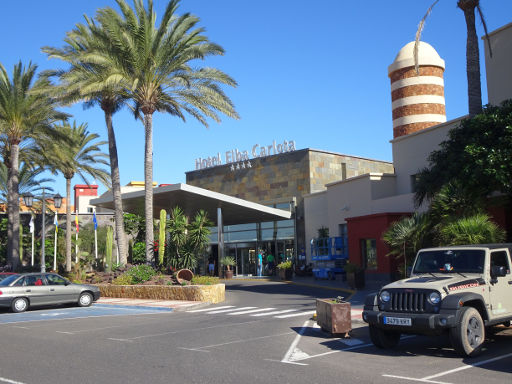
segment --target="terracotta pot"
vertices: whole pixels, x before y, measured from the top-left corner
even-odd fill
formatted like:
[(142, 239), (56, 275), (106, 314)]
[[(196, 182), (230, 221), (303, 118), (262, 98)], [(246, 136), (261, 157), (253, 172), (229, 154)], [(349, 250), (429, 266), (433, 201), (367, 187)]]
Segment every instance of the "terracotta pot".
[(288, 280), (292, 279), (293, 273), (292, 269), (279, 269), (278, 271), (280, 279), (284, 280)]
[(225, 279), (232, 279), (233, 277), (233, 270), (226, 270), (225, 269), (224, 274)]

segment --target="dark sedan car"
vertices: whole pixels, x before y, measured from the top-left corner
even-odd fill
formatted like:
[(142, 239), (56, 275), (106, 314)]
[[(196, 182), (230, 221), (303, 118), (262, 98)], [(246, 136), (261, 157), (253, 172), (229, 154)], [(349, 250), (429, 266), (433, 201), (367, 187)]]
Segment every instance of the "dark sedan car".
[(89, 306), (100, 297), (100, 292), (98, 287), (87, 285), (75, 284), (55, 273), (28, 273), (24, 274), (15, 274), (8, 276), (0, 282), (0, 307), (10, 307), (13, 312), (23, 312), (30, 307), (35, 306), (76, 303), (78, 306), (85, 307)]

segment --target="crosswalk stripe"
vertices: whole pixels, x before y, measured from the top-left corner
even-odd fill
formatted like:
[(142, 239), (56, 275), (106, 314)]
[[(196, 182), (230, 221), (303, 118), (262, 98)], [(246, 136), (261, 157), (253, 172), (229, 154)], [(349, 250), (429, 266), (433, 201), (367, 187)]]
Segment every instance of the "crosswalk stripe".
[(274, 316), (275, 318), (279, 318), (279, 319), (291, 317), (306, 315), (310, 315), (316, 313), (316, 310), (314, 310), (310, 311), (297, 313), (288, 314), (286, 315)]
[(269, 311), (274, 309), (276, 308), (261, 308), (259, 309), (254, 309), (245, 311), (228, 313), (228, 315), (239, 315), (253, 313), (265, 311)]
[(216, 310), (209, 312), (206, 313), (208, 314), (214, 314), (231, 312), (235, 311), (244, 310), (254, 309), (258, 307), (243, 307), (241, 308), (235, 308), (220, 310)]
[(202, 309), (186, 311), (186, 312), (190, 313), (203, 312), (211, 311), (215, 309), (216, 310), (224, 309), (228, 308), (232, 308), (235, 306), (220, 306), (222, 307), (210, 308)]
[(269, 312), (257, 314), (250, 315), (255, 317), (264, 316), (274, 315), (286, 313), (297, 311), (299, 309), (289, 309), (285, 310), (281, 310)]

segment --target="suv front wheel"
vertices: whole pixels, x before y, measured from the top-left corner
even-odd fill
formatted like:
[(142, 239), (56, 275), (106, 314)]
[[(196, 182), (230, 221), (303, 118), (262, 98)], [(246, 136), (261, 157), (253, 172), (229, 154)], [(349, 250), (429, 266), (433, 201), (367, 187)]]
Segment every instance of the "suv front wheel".
[(370, 338), (374, 345), (379, 348), (386, 349), (390, 349), (395, 347), (398, 345), (400, 338), (400, 333), (396, 332), (386, 331), (373, 325), (369, 325), (369, 330)]
[(458, 353), (464, 356), (475, 356), (479, 354), (485, 338), (485, 330), (484, 323), (480, 314), (474, 307), (463, 307), (458, 321), (456, 326), (450, 330), (450, 338), (452, 345), (456, 351)]

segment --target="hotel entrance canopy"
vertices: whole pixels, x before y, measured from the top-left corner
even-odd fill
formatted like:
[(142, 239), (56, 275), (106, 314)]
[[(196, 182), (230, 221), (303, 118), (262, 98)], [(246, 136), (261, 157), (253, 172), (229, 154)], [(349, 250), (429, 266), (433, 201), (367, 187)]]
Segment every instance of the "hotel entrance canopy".
[[(192, 216), (201, 209), (207, 212), (209, 219), (219, 226), (219, 221), (224, 225), (245, 224), (290, 219), (291, 212), (266, 206), (256, 203), (182, 183), (153, 188), (153, 210), (155, 218), (159, 218), (160, 210), (165, 209), (168, 213), (174, 206), (179, 206), (187, 216)], [(122, 193), (123, 211), (144, 216), (144, 190)], [(103, 196), (90, 201), (91, 205), (114, 210), (112, 193), (110, 192)]]

